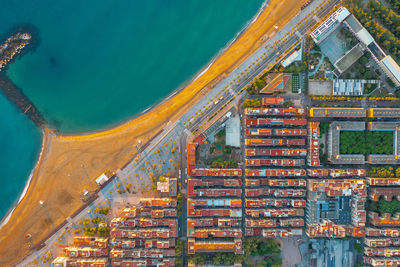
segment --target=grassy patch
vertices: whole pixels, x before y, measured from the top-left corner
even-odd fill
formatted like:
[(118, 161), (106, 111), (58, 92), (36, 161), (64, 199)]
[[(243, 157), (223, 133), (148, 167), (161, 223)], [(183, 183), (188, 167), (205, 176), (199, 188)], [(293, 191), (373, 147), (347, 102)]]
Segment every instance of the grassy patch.
[(237, 168), (238, 166), (238, 165), (235, 161), (231, 160), (225, 160), (224, 158), (220, 157), (215, 159), (210, 164), (212, 168)]
[(322, 135), (326, 133), (329, 128), (329, 123), (327, 122), (321, 122), (319, 128), (320, 126), (320, 137), (322, 137)]
[(244, 108), (249, 107), (261, 107), (261, 100), (259, 99), (245, 99), (243, 103), (243, 106)]
[(372, 91), (376, 89), (377, 85), (378, 84), (365, 84), (364, 89), (364, 94), (370, 94)]
[(396, 200), (398, 199), (393, 199), (392, 201), (380, 200), (377, 202), (371, 202), (369, 205), (369, 210), (381, 213), (389, 213), (393, 215), (400, 212), (400, 201)]
[(391, 166), (375, 166), (371, 167), (368, 173), (370, 177), (400, 177), (400, 168), (395, 168)]

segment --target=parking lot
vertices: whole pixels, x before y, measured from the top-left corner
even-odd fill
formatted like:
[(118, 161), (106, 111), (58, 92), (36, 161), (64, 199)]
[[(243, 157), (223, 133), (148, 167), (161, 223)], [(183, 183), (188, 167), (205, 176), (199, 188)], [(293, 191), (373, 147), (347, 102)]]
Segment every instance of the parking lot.
[(297, 265), (295, 264), (301, 263), (301, 256), (299, 248), (299, 242), (296, 241), (299, 240), (299, 237), (291, 237), (293, 238), (289, 238), (281, 239), (281, 245), (282, 243), (281, 252), (281, 256), (283, 260), (281, 266), (284, 267), (292, 267)]
[(330, 95), (332, 94), (333, 86), (332, 81), (328, 80), (329, 81), (310, 80), (309, 81), (309, 90), (308, 88), (309, 94), (316, 95)]

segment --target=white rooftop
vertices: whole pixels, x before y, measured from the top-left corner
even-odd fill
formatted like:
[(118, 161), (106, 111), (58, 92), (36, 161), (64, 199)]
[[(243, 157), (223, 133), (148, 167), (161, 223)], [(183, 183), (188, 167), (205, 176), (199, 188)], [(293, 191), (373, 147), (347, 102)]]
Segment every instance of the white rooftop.
[(107, 180), (108, 181), (109, 178), (104, 174), (105, 173), (101, 174), (96, 180), (96, 182), (99, 186), (100, 185), (104, 184)]
[(342, 7), (337, 10), (341, 10), (340, 11), (337, 15), (337, 19), (340, 23), (341, 22), (345, 19), (350, 15), (350, 12), (346, 9), (348, 8)]
[(362, 81), (361, 80), (347, 79), (336, 79), (334, 80), (333, 81), (333, 95), (362, 95), (363, 93), (364, 85)]
[(370, 33), (363, 27), (360, 31), (356, 33), (357, 35), (364, 44), (368, 46), (368, 45), (374, 41), (374, 40)]
[(323, 40), (326, 36), (322, 36), (326, 33), (329, 33), (339, 25), (344, 19), (350, 15), (350, 12), (344, 7), (340, 7), (328, 18), (311, 33), (311, 37), (313, 38), (316, 43), (318, 43)]
[(287, 67), (288, 66), (292, 63), (296, 61), (300, 61), (301, 59), (301, 53), (298, 53), (300, 52), (296, 50), (292, 53), (281, 63), (283, 67)]
[(400, 68), (399, 66), (394, 60), (391, 56), (386, 56), (382, 61), (382, 62), (386, 67), (393, 75), (400, 84)]

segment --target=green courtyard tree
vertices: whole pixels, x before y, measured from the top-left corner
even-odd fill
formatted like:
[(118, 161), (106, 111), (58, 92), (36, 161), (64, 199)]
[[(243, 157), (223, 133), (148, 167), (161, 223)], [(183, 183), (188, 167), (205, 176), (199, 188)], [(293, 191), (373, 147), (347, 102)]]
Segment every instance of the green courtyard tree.
[(366, 155), (377, 154), (393, 154), (393, 132), (389, 131), (342, 131), (340, 134), (340, 154), (362, 154)]

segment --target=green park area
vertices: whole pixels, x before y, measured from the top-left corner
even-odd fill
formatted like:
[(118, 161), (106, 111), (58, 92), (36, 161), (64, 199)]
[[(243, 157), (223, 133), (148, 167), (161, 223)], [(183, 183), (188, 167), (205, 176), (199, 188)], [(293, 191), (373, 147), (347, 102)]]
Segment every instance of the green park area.
[[(202, 253), (197, 254), (189, 256), (189, 262), (196, 265), (202, 266), (207, 264), (218, 265), (231, 266), (235, 263), (243, 263), (247, 266), (264, 267), (276, 267), (281, 266), (282, 260), (280, 255), (281, 251), (280, 243), (273, 239), (267, 239), (259, 237), (252, 237), (244, 239), (244, 255), (236, 255), (233, 253), (228, 253), (224, 252), (208, 254)], [(181, 246), (179, 246), (180, 250), (181, 250)], [(182, 254), (179, 252), (180, 256)]]
[(395, 168), (391, 166), (387, 166), (374, 166), (369, 169), (368, 173), (369, 177), (386, 177), (390, 178), (391, 177), (395, 177), (400, 178), (400, 167)]
[(244, 242), (244, 260), (245, 266), (257, 266), (274, 267), (281, 266), (282, 260), (280, 256), (281, 250), (280, 242), (279, 244), (275, 239), (266, 239), (258, 237), (254, 237), (250, 238), (246, 238)]
[(377, 202), (373, 202), (369, 203), (369, 210), (381, 213), (389, 213), (393, 215), (400, 212), (400, 201), (396, 200), (398, 199), (394, 199), (391, 201), (387, 201), (382, 199)]
[(340, 154), (362, 154), (366, 155), (379, 154), (387, 154), (385, 155), (393, 154), (393, 132), (389, 131), (342, 131), (340, 134)]

